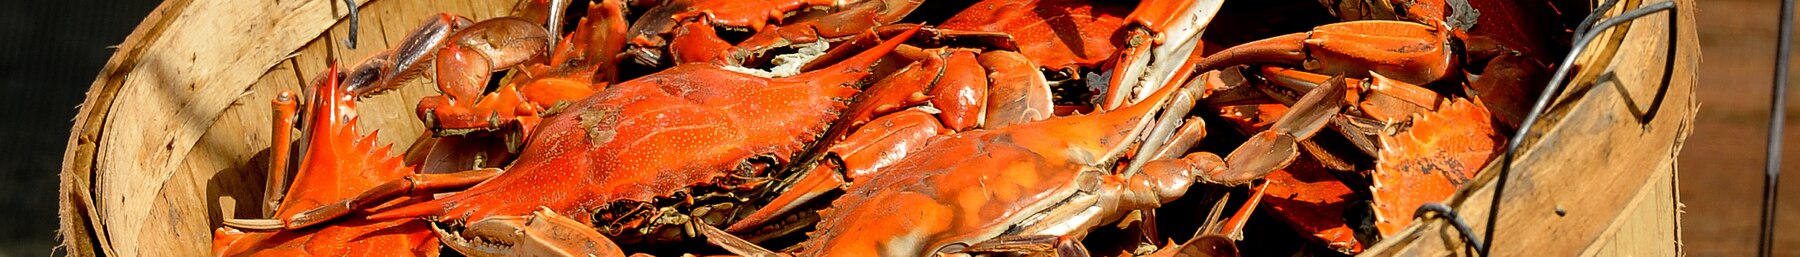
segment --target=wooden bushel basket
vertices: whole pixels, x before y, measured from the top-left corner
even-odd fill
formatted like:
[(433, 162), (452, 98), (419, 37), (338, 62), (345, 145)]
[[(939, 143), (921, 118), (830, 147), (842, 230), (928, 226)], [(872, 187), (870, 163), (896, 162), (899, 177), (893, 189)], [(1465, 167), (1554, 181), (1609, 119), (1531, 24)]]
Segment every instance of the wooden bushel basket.
[[(76, 256), (208, 256), (213, 231), (225, 217), (258, 217), (270, 137), (270, 99), (281, 90), (296, 90), (322, 71), (331, 58), (351, 63), (387, 47), (431, 13), (450, 12), (481, 19), (507, 14), (518, 1), (358, 0), (362, 14), (359, 49), (347, 50), (341, 46), (347, 31), (346, 8), (339, 0), (243, 1), (231, 0), (169, 0), (153, 11), (123, 43), (91, 87), (72, 128), (61, 169), (60, 236), (67, 251)], [(1691, 0), (1679, 0), (1676, 51), (1669, 51), (1668, 14), (1658, 14), (1610, 31), (1585, 53), (1570, 85), (1519, 155), (1503, 201), (1495, 251), (1496, 256), (1671, 255), (1679, 252), (1679, 223), (1674, 162), (1697, 107), (1693, 92), (1699, 54)], [(413, 85), (359, 103), (364, 113), (358, 126), (361, 132), (380, 128), (380, 141), (400, 147), (408, 146), (423, 131), (411, 111), (418, 97), (435, 93), (435, 86)], [(1461, 254), (1459, 235), (1440, 219), (1425, 221), (1371, 249), (1367, 255), (1422, 255)], [(1485, 175), (1474, 180), (1451, 204), (1478, 232), (1484, 227), (1494, 176)], [(1613, 13), (1644, 4), (1637, 1), (1624, 1)], [(1665, 73), (1672, 78), (1662, 93)], [(1673, 57), (1673, 70), (1664, 68)], [(1496, 164), (1483, 174), (1494, 174)]]

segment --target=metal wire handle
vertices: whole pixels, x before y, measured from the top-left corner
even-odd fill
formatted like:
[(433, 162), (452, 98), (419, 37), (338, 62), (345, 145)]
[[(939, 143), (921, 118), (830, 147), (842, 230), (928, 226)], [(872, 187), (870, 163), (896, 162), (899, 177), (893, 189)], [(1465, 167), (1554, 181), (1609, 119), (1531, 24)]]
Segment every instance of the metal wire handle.
[[(1518, 149), (1523, 142), (1531, 133), (1531, 129), (1549, 107), (1552, 98), (1561, 94), (1574, 62), (1584, 51), (1587, 46), (1603, 31), (1652, 14), (1676, 9), (1675, 3), (1671, 1), (1660, 2), (1624, 12), (1619, 15), (1588, 26), (1598, 15), (1602, 14), (1618, 1), (1612, 0), (1604, 4), (1602, 9), (1595, 9), (1577, 30), (1581, 33), (1549, 81), (1543, 94), (1539, 96), (1533, 108), (1522, 122), (1514, 136), (1509, 139), (1487, 217), (1485, 232), (1480, 256), (1488, 256), (1490, 250), (1494, 248), (1493, 240), (1502, 196)], [(1672, 68), (1676, 57), (1672, 54), (1678, 47), (1678, 15), (1670, 14), (1669, 19), (1669, 50), (1671, 54), (1666, 65)], [(1667, 92), (1673, 70), (1665, 72), (1664, 80), (1658, 93), (1659, 97)], [(1648, 110), (1654, 110), (1662, 103), (1658, 102)], [(1655, 111), (1648, 111), (1645, 115), (1653, 115)]]
[(1790, 48), (1792, 40), (1790, 27), (1793, 23), (1794, 7), (1794, 0), (1782, 0), (1777, 50), (1775, 74), (1773, 83), (1770, 112), (1769, 134), (1765, 159), (1765, 178), (1762, 208), (1761, 230), (1759, 236), (1759, 256), (1772, 256), (1772, 251), (1776, 210), (1774, 206), (1777, 198), (1781, 161), (1781, 145), (1785, 120), (1786, 87), (1789, 64)]
[(348, 18), (349, 31), (345, 42), (347, 49), (357, 49), (358, 28), (358, 6), (354, 0), (343, 0), (348, 10), (347, 16)]
[(1453, 209), (1447, 205), (1433, 202), (1421, 205), (1414, 213), (1413, 218), (1418, 219), (1423, 219), (1428, 213), (1435, 213), (1439, 215), (1451, 224), (1458, 232), (1468, 244), (1469, 248), (1473, 248), (1476, 252), (1486, 256), (1486, 251), (1485, 242), (1477, 238), (1468, 224)]

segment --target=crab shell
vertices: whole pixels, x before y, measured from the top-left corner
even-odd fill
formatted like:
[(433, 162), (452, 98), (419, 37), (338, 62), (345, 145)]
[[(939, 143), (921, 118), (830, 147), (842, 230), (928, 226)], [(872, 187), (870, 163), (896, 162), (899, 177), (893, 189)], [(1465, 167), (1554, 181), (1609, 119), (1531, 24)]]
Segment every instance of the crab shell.
[(1032, 63), (1053, 69), (1069, 67), (1096, 67), (1114, 55), (1117, 50), (1125, 44), (1126, 17), (1132, 10), (1130, 5), (1109, 2), (1066, 0), (1034, 1), (989, 0), (976, 3), (943, 23), (940, 27), (950, 29), (1003, 32), (1012, 35), (1021, 53), (1029, 57)]
[(1380, 134), (1381, 148), (1372, 178), (1371, 190), (1377, 227), (1382, 235), (1391, 235), (1403, 229), (1413, 221), (1412, 216), (1419, 206), (1426, 203), (1443, 201), (1471, 178), (1495, 157), (1505, 138), (1494, 128), (1492, 115), (1478, 103), (1465, 98), (1447, 98), (1430, 111), (1424, 111), (1408, 116), (1402, 125), (1392, 125)]
[(718, 225), (729, 221), (728, 208), (746, 201), (741, 195), (769, 188), (755, 179), (780, 176), (767, 172), (791, 162), (790, 158), (807, 150), (846, 108), (843, 101), (857, 94), (857, 86), (869, 73), (867, 68), (902, 40), (891, 40), (871, 51), (823, 70), (795, 76), (772, 79), (731, 71), (716, 65), (699, 63), (685, 64), (610, 87), (549, 117), (528, 140), (519, 157), (504, 174), (459, 193), (427, 202), (370, 215), (372, 220), (428, 216), (454, 225), (490, 217), (524, 215), (545, 207), (554, 212), (592, 215), (573, 215), (573, 220), (594, 225), (627, 245), (637, 240), (681, 240), (681, 224), (698, 219)]

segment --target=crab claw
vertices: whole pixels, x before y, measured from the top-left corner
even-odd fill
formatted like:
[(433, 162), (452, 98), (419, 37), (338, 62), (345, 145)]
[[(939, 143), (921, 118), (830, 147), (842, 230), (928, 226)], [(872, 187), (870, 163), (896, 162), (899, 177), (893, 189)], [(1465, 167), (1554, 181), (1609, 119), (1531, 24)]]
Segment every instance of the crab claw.
[(547, 208), (543, 208), (527, 216), (492, 216), (470, 224), (460, 232), (445, 230), (437, 225), (432, 226), (439, 236), (444, 239), (444, 244), (461, 253), (470, 256), (624, 256), (622, 250), (613, 242), (585, 224), (560, 215)]
[(366, 97), (397, 88), (404, 82), (415, 77), (428, 65), (433, 53), (443, 46), (455, 31), (471, 26), (472, 22), (468, 18), (445, 13), (432, 16), (415, 28), (394, 48), (373, 55), (359, 64), (347, 70), (341, 86), (345, 88), (358, 97)]
[(1344, 107), (1341, 97), (1346, 93), (1345, 79), (1338, 75), (1305, 94), (1294, 105), (1289, 112), (1274, 123), (1271, 128), (1251, 136), (1249, 140), (1226, 157), (1227, 168), (1221, 172), (1207, 174), (1206, 179), (1214, 183), (1229, 185), (1242, 184), (1261, 177), (1294, 161), (1299, 155), (1298, 141), (1307, 139), (1327, 125)]
[(995, 128), (1044, 120), (1050, 118), (1054, 111), (1053, 96), (1045, 77), (1036, 69), (1025, 55), (1011, 51), (987, 51), (977, 57), (978, 63), (987, 70), (990, 89), (983, 126), (987, 128)]
[(1285, 65), (1323, 74), (1366, 74), (1373, 71), (1410, 84), (1421, 85), (1455, 75), (1460, 68), (1454, 53), (1449, 48), (1448, 31), (1418, 23), (1398, 21), (1351, 21), (1320, 26), (1311, 31), (1279, 36), (1228, 48), (1208, 57), (1199, 64), (1196, 70), (1210, 70), (1243, 64), (1266, 64)]

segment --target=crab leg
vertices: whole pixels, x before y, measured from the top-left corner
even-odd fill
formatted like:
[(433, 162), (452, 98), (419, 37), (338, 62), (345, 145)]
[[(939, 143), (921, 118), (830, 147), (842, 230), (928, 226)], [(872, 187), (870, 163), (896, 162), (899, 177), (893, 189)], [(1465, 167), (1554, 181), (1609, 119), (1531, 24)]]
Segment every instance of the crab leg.
[(1320, 26), (1311, 31), (1278, 36), (1229, 48), (1207, 57), (1198, 65), (1197, 70), (1210, 70), (1244, 64), (1269, 64), (1302, 67), (1306, 70), (1323, 74), (1344, 74), (1359, 75), (1374, 71), (1411, 84), (1425, 84), (1458, 74), (1459, 65), (1454, 53), (1448, 49), (1448, 39), (1445, 31), (1417, 23), (1397, 21), (1351, 21)]
[[(1378, 73), (1371, 73), (1368, 79), (1344, 79), (1350, 93), (1344, 97), (1343, 101), (1356, 103), (1355, 109), (1372, 117), (1402, 117), (1428, 107), (1436, 106), (1441, 99), (1436, 92), (1419, 86), (1393, 80)], [(1339, 115), (1333, 118), (1334, 128), (1345, 135), (1354, 144), (1365, 153), (1374, 156), (1378, 147), (1372, 138), (1382, 128), (1385, 121), (1357, 116)], [(1329, 81), (1331, 77), (1307, 72), (1277, 67), (1263, 67), (1262, 74), (1273, 84), (1300, 92), (1308, 92)], [(1310, 151), (1320, 149), (1316, 144), (1309, 141), (1303, 141), (1304, 146)], [(1317, 155), (1328, 159), (1330, 155)]]
[(294, 93), (290, 91), (284, 91), (277, 95), (271, 102), (273, 114), (271, 147), (269, 151), (269, 171), (265, 186), (263, 217), (273, 217), (279, 206), (287, 187), (294, 127), (296, 123), (295, 118), (297, 108)]
[[(1175, 137), (1174, 132), (1182, 125), (1182, 117), (1187, 116), (1194, 106), (1194, 100), (1200, 96), (1182, 92), (1176, 94), (1152, 128), (1148, 136), (1139, 147), (1137, 153), (1132, 156), (1142, 156), (1138, 158), (1132, 158), (1124, 173), (1124, 176), (1131, 176), (1139, 171), (1145, 163), (1149, 161), (1160, 152), (1186, 151), (1188, 148), (1173, 149), (1164, 147), (1171, 137)], [(1203, 83), (1205, 80), (1194, 80), (1195, 83)], [(1196, 85), (1187, 85), (1192, 88)]]
[[(400, 196), (426, 192), (437, 192), (447, 189), (462, 188), (474, 185), (501, 174), (502, 170), (489, 168), (454, 173), (432, 174), (414, 174), (378, 185), (365, 191), (354, 197), (298, 213), (280, 220), (270, 221), (239, 221), (239, 227), (258, 229), (296, 229), (316, 225), (335, 218), (344, 216), (355, 210), (371, 208)], [(369, 219), (378, 220), (386, 220), (390, 218), (372, 214)]]
[(1253, 188), (1247, 201), (1230, 217), (1226, 219), (1224, 224), (1217, 233), (1221, 234), (1230, 239), (1242, 239), (1242, 232), (1247, 223), (1248, 219), (1251, 215), (1262, 202), (1262, 200), (1266, 195), (1268, 183), (1264, 182), (1259, 184)]
[(1286, 166), (1299, 156), (1299, 148), (1297, 142), (1308, 138), (1328, 124), (1343, 108), (1343, 100), (1338, 98), (1344, 95), (1346, 89), (1342, 77), (1335, 77), (1313, 90), (1308, 92), (1291, 108), (1290, 112), (1279, 119), (1268, 129), (1251, 136), (1248, 141), (1228, 155), (1225, 160), (1228, 167), (1224, 172), (1211, 175), (1207, 180), (1214, 183), (1229, 185), (1238, 185), (1263, 176), (1279, 168)]
[(445, 13), (433, 16), (409, 33), (400, 44), (393, 48), (373, 55), (347, 71), (342, 85), (352, 94), (360, 97), (372, 95), (393, 89), (416, 75), (425, 65), (424, 61), (432, 58), (432, 54), (457, 30), (470, 26), (471, 21), (466, 18)]
[(1206, 123), (1204, 119), (1199, 117), (1191, 117), (1184, 121), (1179, 129), (1175, 130), (1172, 137), (1169, 138), (1162, 148), (1149, 157), (1153, 159), (1168, 159), (1175, 158), (1199, 143), (1200, 140), (1207, 136)]
[(1179, 82), (1168, 83), (1172, 80), (1187, 79), (1193, 70), (1204, 71), (1208, 69), (1190, 69), (1192, 56), (1200, 54), (1200, 36), (1222, 5), (1223, 0), (1163, 1), (1140, 2), (1132, 14), (1126, 17), (1127, 21), (1138, 24), (1138, 28), (1130, 31), (1128, 47), (1119, 51), (1123, 54), (1116, 65), (1116, 73), (1112, 75), (1103, 108), (1109, 110), (1118, 108), (1131, 100), (1142, 100), (1163, 85), (1176, 86), (1185, 85)]

